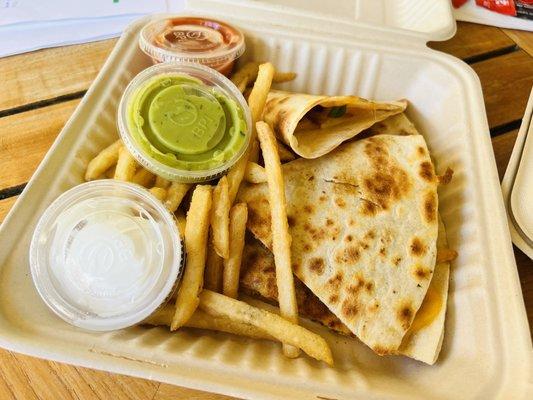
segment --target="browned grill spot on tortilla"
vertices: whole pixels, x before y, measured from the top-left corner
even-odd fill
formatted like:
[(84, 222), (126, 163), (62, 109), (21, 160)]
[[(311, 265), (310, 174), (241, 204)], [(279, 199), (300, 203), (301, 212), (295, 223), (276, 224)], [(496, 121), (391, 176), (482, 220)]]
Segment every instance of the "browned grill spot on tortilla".
[(374, 229), (373, 231), (372, 229), (367, 232), (366, 233), (364, 237), (364, 239), (375, 239), (376, 235)]
[(430, 279), (433, 271), (432, 270), (421, 265), (415, 265), (413, 269), (413, 274), (417, 280), (421, 280)]
[(411, 323), (414, 316), (414, 311), (411, 306), (410, 302), (404, 302), (397, 310), (397, 318), (401, 325), (404, 329), (408, 329)]
[(396, 266), (398, 266), (402, 260), (402, 257), (400, 256), (395, 256), (397, 257), (393, 258), (392, 263)]
[(433, 191), (429, 191), (424, 195), (423, 202), (423, 215), (426, 222), (431, 223), (436, 221), (437, 215), (437, 200), (436, 195)]
[(351, 318), (357, 315), (358, 311), (358, 305), (356, 299), (352, 298), (347, 298), (343, 301), (341, 311), (343, 315), (347, 318)]
[(366, 289), (367, 293), (371, 294), (373, 292), (374, 288), (374, 284), (371, 282), (366, 282), (365, 287), (365, 291)]
[(314, 212), (314, 208), (313, 206), (308, 204), (303, 207), (303, 210), (308, 214), (312, 214)]
[(363, 181), (363, 185), (371, 200), (384, 210), (389, 209), (391, 205), (398, 201), (409, 193), (412, 185), (408, 174), (402, 169), (395, 166), (389, 166), (388, 168), (384, 168), (373, 173), (366, 177)]
[(348, 225), (352, 227), (356, 225), (356, 223), (354, 219), (350, 218), (348, 222)]
[(337, 272), (334, 276), (327, 281), (327, 285), (331, 287), (334, 291), (338, 291), (342, 283), (343, 279), (343, 275), (341, 272)]
[(293, 271), (299, 271), (300, 269), (300, 264), (296, 262), (293, 262), (291, 265)]
[(326, 220), (326, 226), (331, 226), (335, 223), (334, 222), (332, 219), (328, 218)]
[(334, 200), (335, 204), (340, 208), (344, 208), (346, 205), (346, 203), (344, 199), (339, 197), (336, 197)]
[(361, 199), (364, 201), (362, 201), (358, 211), (362, 214), (366, 216), (372, 216), (378, 213), (378, 206), (374, 203), (365, 199)]
[(325, 195), (321, 195), (319, 198), (319, 201), (323, 202), (327, 200), (329, 198)]
[(324, 271), (325, 263), (323, 258), (318, 257), (314, 257), (312, 258), (311, 258), (308, 264), (310, 270), (315, 273), (319, 275), (321, 275)]
[(338, 302), (339, 298), (337, 294), (332, 294), (334, 295), (330, 295), (328, 301), (329, 299), (329, 302), (334, 304)]
[(419, 169), (419, 174), (421, 178), (429, 182), (433, 182), (435, 180), (435, 176), (434, 169), (432, 163), (428, 161), (425, 161), (420, 164)]
[(439, 184), (441, 184), (445, 185), (449, 183), (452, 180), (454, 171), (449, 167), (448, 167), (443, 175), (439, 176), (438, 178)]
[(418, 145), (417, 150), (418, 155), (422, 157), (426, 155), (427, 153), (425, 148), (421, 146), (419, 146)]
[(308, 252), (312, 250), (312, 246), (308, 243), (305, 243), (303, 246), (304, 251)]
[(385, 247), (381, 247), (379, 251), (380, 256), (385, 257), (386, 255), (386, 249)]
[(410, 247), (410, 251), (412, 255), (416, 257), (420, 257), (424, 255), (427, 251), (427, 247), (424, 243), (420, 238), (415, 236), (411, 241)]
[(345, 237), (345, 241), (348, 242), (352, 242), (354, 238), (353, 237), (351, 234), (349, 234)]
[(335, 261), (339, 263), (354, 264), (359, 260), (360, 256), (360, 251), (358, 246), (353, 245), (349, 245), (344, 248), (337, 251), (335, 258)]

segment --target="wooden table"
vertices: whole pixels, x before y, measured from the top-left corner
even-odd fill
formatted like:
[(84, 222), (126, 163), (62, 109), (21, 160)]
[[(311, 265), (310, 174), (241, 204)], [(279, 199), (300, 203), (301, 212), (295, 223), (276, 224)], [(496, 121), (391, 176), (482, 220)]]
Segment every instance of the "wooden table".
[[(0, 222), (4, 218), (59, 132), (81, 99), (115, 44), (115, 39), (88, 44), (51, 49), (0, 59)], [(459, 23), (457, 35), (447, 42), (432, 43), (431, 47), (455, 55), (471, 65), (479, 76), (482, 84), (494, 150), (501, 180), (507, 165), (533, 82), (533, 34), (464, 23)], [(0, 398), (47, 399), (108, 399), (111, 395), (115, 399), (150, 399), (154, 400), (173, 399), (229, 399), (227, 397), (124, 376), (51, 362), (0, 350)], [(533, 262), (519, 250), (514, 249), (530, 325), (533, 321)]]

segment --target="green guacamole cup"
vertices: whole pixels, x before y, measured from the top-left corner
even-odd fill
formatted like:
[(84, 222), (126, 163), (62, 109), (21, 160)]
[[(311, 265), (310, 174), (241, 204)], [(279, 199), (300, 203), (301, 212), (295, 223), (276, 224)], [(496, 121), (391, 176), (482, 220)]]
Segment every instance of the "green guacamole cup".
[(230, 80), (211, 68), (192, 63), (165, 63), (155, 65), (144, 70), (135, 77), (126, 88), (119, 105), (118, 116), (118, 126), (121, 137), (127, 148), (139, 163), (152, 172), (169, 180), (185, 182), (199, 182), (211, 180), (221, 175), (241, 158), (249, 145), (251, 132), (251, 118), (249, 109), (245, 100), (240, 92)]

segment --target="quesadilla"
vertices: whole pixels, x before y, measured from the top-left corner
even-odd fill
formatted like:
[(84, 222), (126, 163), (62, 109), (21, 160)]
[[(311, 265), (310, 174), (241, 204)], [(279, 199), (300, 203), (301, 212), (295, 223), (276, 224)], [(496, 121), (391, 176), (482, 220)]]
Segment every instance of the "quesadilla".
[[(450, 268), (449, 261), (437, 262), (429, 288), (410, 328), (404, 337), (398, 353), (431, 365), (437, 360), (442, 344), (448, 292), (448, 284)], [(241, 292), (253, 297), (257, 297), (271, 304), (277, 305), (277, 292), (274, 259), (272, 253), (254, 238), (247, 238), (244, 253), (240, 285)], [(335, 332), (344, 335), (353, 335), (347, 327), (304, 285), (296, 277), (295, 286), (299, 315), (321, 324)], [(445, 229), (439, 217), (439, 230), (437, 242), (438, 251), (448, 251)]]
[[(278, 292), (276, 282), (276, 276), (274, 259), (273, 254), (254, 238), (247, 238), (243, 255), (243, 260), (239, 290), (248, 295), (254, 297), (258, 297), (267, 302), (273, 304), (278, 304)], [(351, 331), (296, 277), (294, 283), (299, 315), (321, 324), (340, 334), (352, 336)]]
[[(437, 194), (437, 180), (424, 138), (420, 135), (403, 136), (379, 135), (343, 145), (317, 160), (298, 159), (283, 165), (287, 202), (288, 216), (292, 239), (293, 272), (351, 331), (378, 354), (393, 354), (397, 352), (425, 296), (433, 275), (436, 253), (438, 199)], [(249, 211), (248, 229), (267, 247), (271, 246), (270, 216), (266, 184), (245, 184), (238, 193), (239, 200), (248, 203)]]
[(305, 158), (317, 158), (331, 151), (345, 141), (352, 138), (364, 130), (389, 117), (403, 112), (407, 105), (407, 101), (387, 102), (376, 102), (353, 96), (323, 96), (277, 91), (273, 90), (269, 93), (263, 116), (264, 121), (270, 125), (278, 138), (291, 147), (294, 152)]

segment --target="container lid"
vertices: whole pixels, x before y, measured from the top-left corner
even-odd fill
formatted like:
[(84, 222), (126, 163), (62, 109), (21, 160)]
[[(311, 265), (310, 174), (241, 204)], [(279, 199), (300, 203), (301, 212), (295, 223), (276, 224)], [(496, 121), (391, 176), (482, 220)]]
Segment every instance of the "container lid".
[(533, 90), (532, 90), (526, 110), (504, 178), (502, 182), (502, 190), (506, 205), (509, 218), (512, 239), (516, 246), (520, 248), (523, 252), (533, 259), (533, 209), (532, 205), (533, 193)]
[(159, 62), (173, 62), (177, 61), (194, 62), (211, 66), (229, 63), (242, 55), (245, 49), (244, 36), (240, 30), (219, 20), (192, 16), (158, 16), (144, 26), (140, 33), (139, 41), (140, 49)]
[[(239, 24), (260, 21), (274, 25), (308, 29), (312, 31), (320, 31), (329, 35), (346, 34), (360, 35), (363, 28), (382, 31), (381, 37), (399, 41), (398, 34), (421, 38), (425, 41), (434, 40), (447, 40), (455, 34), (456, 25), (450, 0), (384, 0), (380, 1), (358, 0), (338, 0), (334, 2), (319, 0), (258, 0), (254, 1), (244, 0), (186, 0), (186, 11), (207, 15), (218, 15), (231, 21), (239, 19)], [(373, 39), (381, 39), (374, 31)]]
[(30, 248), (30, 267), (35, 286), (45, 303), (59, 316), (66, 321), (81, 328), (100, 331), (119, 329), (139, 323), (159, 307), (172, 292), (182, 267), (182, 244), (176, 224), (172, 216), (158, 200), (145, 189), (138, 185), (110, 180), (100, 180), (79, 185), (64, 193), (55, 200), (42, 215), (35, 229)]
[(226, 171), (241, 158), (249, 145), (251, 134), (251, 114), (245, 99), (235, 85), (223, 75), (206, 66), (193, 63), (175, 62), (157, 64), (142, 71), (128, 85), (119, 104), (118, 115), (119, 132), (127, 148), (140, 164), (152, 172), (172, 181), (191, 182), (199, 182), (213, 179)]

